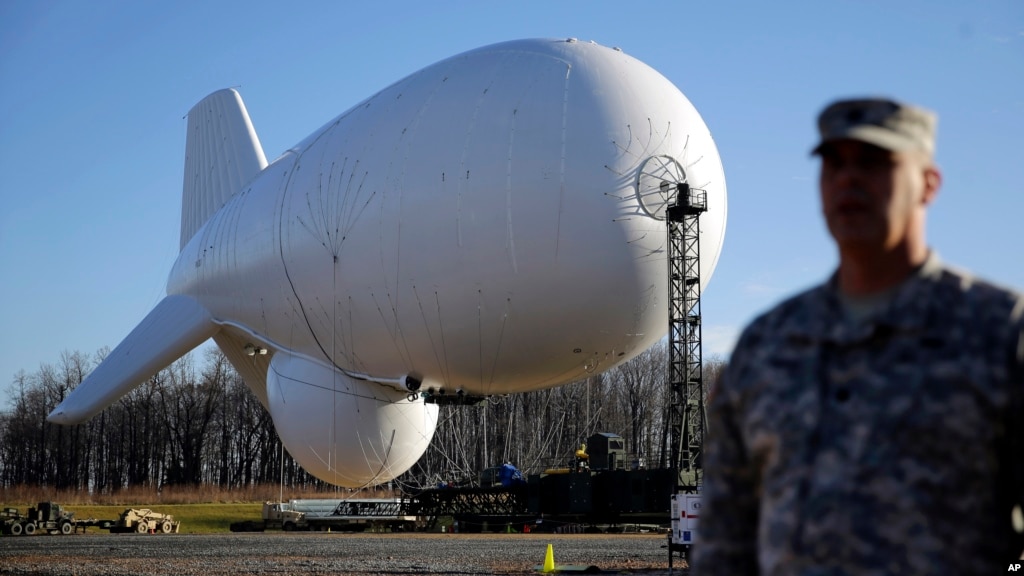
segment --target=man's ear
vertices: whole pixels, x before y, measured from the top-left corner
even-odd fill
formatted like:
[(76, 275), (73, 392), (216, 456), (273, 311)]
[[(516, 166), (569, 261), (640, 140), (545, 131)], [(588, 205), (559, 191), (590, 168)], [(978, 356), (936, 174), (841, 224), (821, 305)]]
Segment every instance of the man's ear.
[(924, 192), (922, 196), (922, 204), (926, 206), (930, 205), (936, 197), (941, 186), (942, 180), (941, 172), (936, 165), (930, 164), (924, 168)]

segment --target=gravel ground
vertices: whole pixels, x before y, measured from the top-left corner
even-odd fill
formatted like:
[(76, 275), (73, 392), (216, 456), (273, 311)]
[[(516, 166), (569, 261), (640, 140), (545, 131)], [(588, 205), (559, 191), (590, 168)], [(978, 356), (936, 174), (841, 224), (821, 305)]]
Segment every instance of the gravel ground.
[[(306, 574), (362, 575), (371, 574), (418, 574), (468, 575), (487, 574), (532, 574), (543, 561), (548, 543), (553, 545), (554, 564), (596, 566), (601, 573), (660, 575), (669, 574), (665, 535), (569, 535), (515, 534), (511, 535), (433, 534), (262, 533), (205, 535), (168, 535), (110, 534), (105, 532), (64, 536), (0, 537), (0, 574), (169, 576), (247, 574), (301, 575)], [(680, 567), (682, 560), (674, 558), (675, 574), (686, 574)]]

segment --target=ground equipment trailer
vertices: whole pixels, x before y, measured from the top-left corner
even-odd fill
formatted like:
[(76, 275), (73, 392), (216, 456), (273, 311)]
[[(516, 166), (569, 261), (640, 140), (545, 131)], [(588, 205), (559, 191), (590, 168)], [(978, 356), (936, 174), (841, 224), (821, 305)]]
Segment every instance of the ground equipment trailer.
[(129, 508), (124, 511), (116, 522), (109, 528), (112, 533), (124, 533), (128, 532), (147, 533), (162, 533), (166, 534), (179, 532), (180, 521), (175, 521), (172, 515), (158, 513), (148, 509), (135, 509)]
[(21, 515), (16, 508), (5, 508), (0, 516), (3, 522), (0, 531), (6, 535), (32, 535), (37, 532), (45, 532), (51, 534), (70, 534), (76, 529), (76, 522), (73, 518), (74, 513), (66, 511), (58, 504), (50, 502), (39, 502), (36, 507), (30, 508), (27, 515)]
[[(347, 531), (363, 531), (368, 528), (375, 529), (389, 528), (393, 531), (412, 530), (417, 526), (417, 518), (404, 512), (400, 499), (294, 499), (288, 502), (266, 502), (263, 506), (263, 528), (278, 528), (288, 531), (303, 530), (324, 531), (328, 530)], [(232, 529), (236, 531), (249, 531), (260, 529), (249, 522), (236, 524)]]

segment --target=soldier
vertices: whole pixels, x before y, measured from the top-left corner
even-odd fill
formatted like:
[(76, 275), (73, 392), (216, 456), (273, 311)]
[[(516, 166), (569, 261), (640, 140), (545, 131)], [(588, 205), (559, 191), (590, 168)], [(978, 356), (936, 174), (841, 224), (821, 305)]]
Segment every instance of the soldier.
[(692, 574), (995, 574), (1020, 557), (1024, 542), (1010, 517), (1024, 501), (1024, 298), (1019, 292), (999, 287), (943, 264), (925, 240), (925, 214), (940, 188), (941, 175), (933, 159), (936, 116), (925, 109), (884, 99), (835, 101), (817, 119), (821, 140), (812, 153), (821, 157), (820, 192), (824, 216), (839, 253), (839, 267), (827, 282), (789, 299), (756, 319), (743, 333), (710, 404), (701, 523)]

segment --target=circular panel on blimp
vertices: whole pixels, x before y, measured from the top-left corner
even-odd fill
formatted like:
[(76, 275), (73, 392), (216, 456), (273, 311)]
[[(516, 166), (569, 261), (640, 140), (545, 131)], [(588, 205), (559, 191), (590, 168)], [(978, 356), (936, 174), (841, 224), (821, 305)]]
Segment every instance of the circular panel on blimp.
[(681, 165), (672, 156), (662, 155), (648, 157), (642, 164), (637, 172), (636, 185), (636, 192), (639, 205), (647, 215), (659, 220), (665, 220), (667, 207), (673, 202), (676, 194), (677, 185), (686, 181), (685, 173)]

